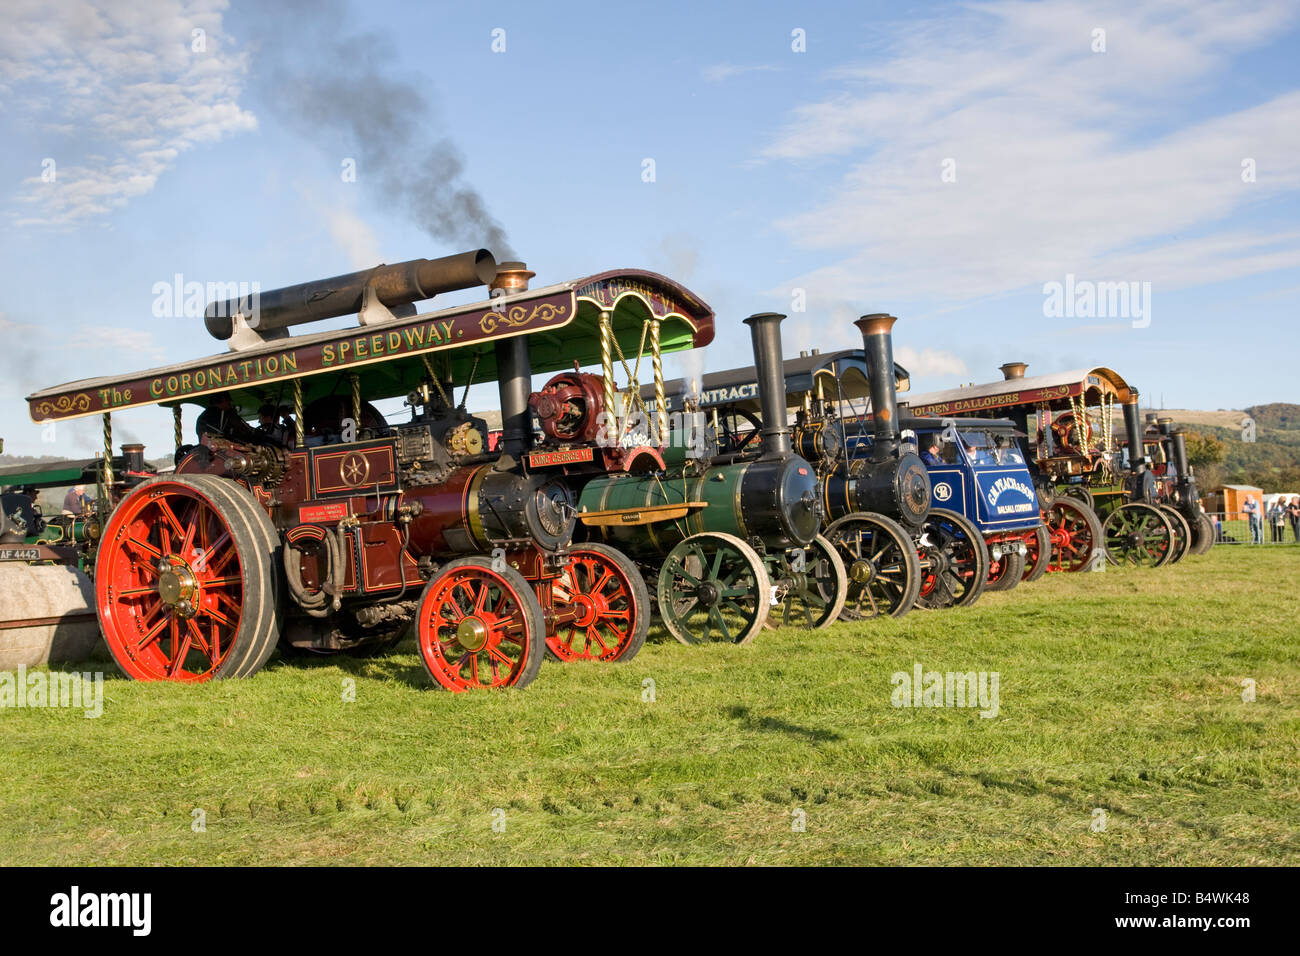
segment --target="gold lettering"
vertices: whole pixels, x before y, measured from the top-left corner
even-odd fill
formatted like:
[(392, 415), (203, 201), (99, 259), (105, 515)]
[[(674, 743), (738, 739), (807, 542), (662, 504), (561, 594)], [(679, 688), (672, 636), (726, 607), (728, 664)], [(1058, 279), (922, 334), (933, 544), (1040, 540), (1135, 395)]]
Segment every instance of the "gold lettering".
[(335, 360), (334, 345), (325, 345), (322, 350), (322, 366), (328, 366), (333, 364)]

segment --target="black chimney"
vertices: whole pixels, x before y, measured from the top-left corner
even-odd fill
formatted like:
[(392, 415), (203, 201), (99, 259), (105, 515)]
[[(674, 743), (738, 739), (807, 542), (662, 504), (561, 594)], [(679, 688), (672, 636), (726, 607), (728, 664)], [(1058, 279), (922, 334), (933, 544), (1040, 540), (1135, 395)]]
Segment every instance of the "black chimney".
[(863, 316), (854, 322), (863, 335), (865, 361), (868, 371), (873, 423), (874, 443), (873, 458), (880, 460), (891, 456), (898, 450), (901, 434), (898, 417), (891, 329), (898, 318), (888, 314), (878, 313)]
[(1142, 469), (1145, 452), (1144, 447), (1144, 428), (1141, 421), (1139, 406), (1139, 394), (1137, 389), (1130, 389), (1130, 399), (1123, 403), (1123, 413), (1129, 451), (1129, 469), (1136, 471)]
[(763, 458), (787, 458), (791, 453), (791, 439), (787, 422), (786, 391), (783, 371), (780, 323), (787, 316), (777, 313), (760, 313), (743, 320), (751, 329), (752, 343), (762, 420)]
[[(502, 439), (500, 449), (502, 453), (518, 457), (531, 448), (533, 436), (531, 413), (528, 400), (532, 384), (531, 366), (526, 336), (515, 336), (496, 341), (494, 345), (502, 420)], [(509, 295), (528, 290), (528, 281), (533, 275), (522, 262), (506, 262), (499, 265), (496, 277), (491, 284), (493, 304), (498, 303), (503, 295)]]

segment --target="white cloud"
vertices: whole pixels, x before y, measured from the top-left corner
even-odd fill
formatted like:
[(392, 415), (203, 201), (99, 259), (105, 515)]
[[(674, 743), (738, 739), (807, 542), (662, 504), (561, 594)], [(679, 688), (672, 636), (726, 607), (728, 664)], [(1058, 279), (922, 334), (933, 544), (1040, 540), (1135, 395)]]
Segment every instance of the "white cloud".
[(736, 76), (757, 72), (775, 72), (782, 68), (772, 65), (736, 65), (728, 63), (723, 63), (706, 67), (702, 70), (702, 74), (706, 81), (717, 83)]
[[(237, 104), (248, 55), (235, 51), (222, 26), (226, 0), (138, 0), (106, 6), (79, 0), (51, 4), (40, 0), (15, 0), (6, 4), (4, 33), (0, 33), (0, 90), (24, 112), (39, 119), (41, 130), (52, 137), (76, 142), (65, 157), (54, 150), (55, 179), (46, 183), (39, 174), (24, 180), (16, 198), (27, 208), (17, 217), (17, 224), (70, 225), (105, 214), (150, 191), (183, 152), (226, 135), (255, 129), (256, 118)], [(195, 29), (203, 31), (204, 51), (192, 50)]]
[(914, 379), (931, 378), (950, 375), (959, 376), (968, 374), (968, 369), (964, 360), (952, 352), (927, 347), (919, 350), (905, 345), (895, 345), (895, 361), (903, 366)]
[[(1096, 280), (1142, 280), (1166, 289), (1300, 265), (1300, 236), (1292, 232), (1256, 235), (1234, 218), (1300, 186), (1300, 92), (1283, 93), (1236, 112), (1208, 115), (1203, 100), (1240, 53), (1274, 39), (1299, 13), (1293, 5), (1266, 3), (1026, 3), (1017, 0), (971, 6), (966, 12), (900, 28), (887, 51), (870, 64), (832, 73), (842, 91), (798, 109), (763, 153), (770, 160), (810, 164), (846, 157), (852, 165), (824, 202), (779, 224), (796, 242), (809, 249), (848, 250), (840, 260), (789, 282), (846, 300), (973, 299), (1030, 287), (1071, 273)], [(1106, 30), (1106, 53), (1092, 52), (1093, 30)], [(1257, 182), (1242, 182), (1242, 161), (1256, 162)], [(946, 159), (955, 162), (955, 182), (940, 178)]]
[(118, 351), (146, 361), (162, 362), (165, 357), (165, 350), (155, 339), (151, 331), (120, 327), (98, 326), (84, 326), (76, 330), (73, 340), (80, 346), (87, 347), (94, 351)]

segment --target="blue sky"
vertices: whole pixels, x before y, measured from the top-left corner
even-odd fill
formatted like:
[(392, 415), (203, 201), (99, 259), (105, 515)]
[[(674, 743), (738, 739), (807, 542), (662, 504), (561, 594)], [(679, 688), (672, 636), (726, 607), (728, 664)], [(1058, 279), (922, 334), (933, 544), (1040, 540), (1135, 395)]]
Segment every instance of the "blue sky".
[[(106, 4), (7, 2), (12, 28), (0, 37), (0, 364), (0, 431), (9, 452), (84, 456), (98, 449), (98, 421), (62, 426), (45, 442), (20, 399), (35, 388), (220, 352), (197, 318), (153, 316), (154, 286), (182, 273), (188, 281), (259, 281), (263, 289), (403, 259), (447, 254), (479, 243), (472, 228), (435, 239), (395, 203), (363, 161), (352, 183), (339, 175), (344, 158), (391, 153), (382, 143), (357, 144), (346, 125), (306, 122), (278, 71), (350, 88), (364, 60), (383, 81), (411, 83), (432, 107), (410, 118), (412, 144), (450, 140), (464, 163), (457, 184), (473, 188), (543, 284), (622, 266), (660, 270), (695, 290), (718, 311), (718, 340), (703, 354), (672, 360), (670, 372), (730, 367), (748, 357), (746, 314), (791, 310), (795, 288), (807, 302), (785, 325), (785, 351), (854, 345), (853, 316), (878, 310), (896, 313), (895, 348), (920, 391), (994, 379), (1002, 361), (1025, 360), (1033, 373), (1106, 363), (1166, 407), (1236, 408), (1266, 401), (1298, 401), (1295, 333), (1300, 274), (1300, 13), (1293, 3), (652, 3), (357, 3), (303, 16), (298, 5), (159, 0)], [(1084, 281), (1150, 283), (1150, 325), (1123, 316), (1047, 317), (1044, 283)], [(120, 432), (169, 451), (169, 415), (140, 410), (115, 416)], [(47, 159), (55, 160), (55, 182), (40, 181)], [(505, 52), (492, 51), (495, 29), (505, 30)], [(654, 182), (643, 182), (643, 160), (654, 159)]]

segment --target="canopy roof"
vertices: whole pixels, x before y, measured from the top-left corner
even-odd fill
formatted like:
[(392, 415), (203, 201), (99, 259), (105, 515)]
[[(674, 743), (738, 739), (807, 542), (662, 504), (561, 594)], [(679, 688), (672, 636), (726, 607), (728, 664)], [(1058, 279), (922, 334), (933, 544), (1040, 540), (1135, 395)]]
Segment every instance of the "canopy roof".
[[(863, 349), (851, 349), (827, 353), (818, 353), (785, 360), (782, 365), (786, 383), (787, 408), (799, 406), (806, 394), (815, 393), (820, 382), (823, 397), (829, 400), (864, 400), (869, 398), (869, 379)], [(759, 410), (756, 372), (753, 365), (703, 375), (696, 389), (694, 380), (683, 378), (674, 379), (665, 383), (665, 403), (668, 411), (681, 410), (684, 398), (698, 396), (698, 405), (703, 408), (724, 405), (735, 405), (755, 412)], [(906, 391), (910, 385), (909, 372), (895, 362), (895, 380), (898, 391)], [(642, 399), (650, 403), (654, 398), (653, 384), (641, 388)]]
[(61, 460), (12, 465), (0, 466), (0, 488), (14, 486), (56, 487), (85, 483), (94, 484), (101, 463), (99, 459), (88, 459), (77, 461), (65, 461)]
[(1124, 402), (1137, 394), (1114, 370), (1104, 367), (1093, 367), (918, 394), (910, 396), (907, 404), (914, 415), (943, 416), (980, 413), (1046, 403), (1054, 409), (1068, 409), (1070, 398), (1084, 395), (1086, 404), (1094, 404), (1107, 394), (1113, 395), (1116, 402)]
[(241, 413), (251, 416), (262, 403), (285, 404), (289, 399), (292, 379), (301, 379), (305, 403), (333, 393), (350, 394), (349, 375), (358, 374), (363, 398), (370, 401), (406, 395), (422, 381), (426, 359), (443, 382), (460, 386), (497, 380), (494, 342), (515, 336), (527, 335), (533, 372), (542, 373), (600, 362), (598, 322), (602, 311), (611, 311), (614, 338), (630, 363), (649, 337), (642, 335), (652, 318), (662, 319), (660, 342), (664, 353), (706, 346), (714, 337), (714, 313), (698, 296), (666, 277), (642, 270), (614, 270), (559, 284), (382, 323), (272, 340), (262, 345), (139, 372), (88, 379), (38, 391), (27, 398), (33, 422), (76, 418), (145, 405), (206, 404), (205, 397), (228, 391)]

